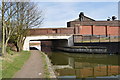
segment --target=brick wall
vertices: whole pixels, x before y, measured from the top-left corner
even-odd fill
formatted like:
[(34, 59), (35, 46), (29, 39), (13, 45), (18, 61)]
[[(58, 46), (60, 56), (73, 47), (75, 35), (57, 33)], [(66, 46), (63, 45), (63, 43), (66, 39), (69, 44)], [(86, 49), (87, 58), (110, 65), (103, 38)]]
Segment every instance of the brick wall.
[(114, 21), (73, 21), (67, 22), (67, 27), (73, 27), (77, 24), (80, 24), (82, 26), (86, 25), (90, 25), (103, 26), (103, 25), (106, 26), (104, 25), (109, 26), (118, 26), (116, 27), (120, 26), (120, 21), (116, 20)]
[(120, 37), (120, 27), (118, 23), (119, 21), (115, 20), (117, 21), (71, 21), (66, 24), (68, 24), (67, 26), (69, 27), (65, 28), (42, 28), (34, 29), (30, 29), (30, 31), (29, 35), (41, 35), (56, 34), (73, 34), (88, 35), (107, 35), (105, 36), (109, 35), (113, 36), (117, 36), (119, 35)]
[(93, 34), (96, 35), (106, 35), (106, 31), (105, 26), (94, 26), (93, 29)]
[(83, 35), (92, 35), (91, 28), (91, 26), (80, 26), (80, 34)]
[(74, 34), (74, 28), (63, 28), (65, 29), (60, 29), (60, 34)]
[(120, 37), (120, 27), (110, 26), (93, 26), (93, 32), (92, 30), (92, 26), (80, 26), (80, 34), (83, 35), (93, 35), (91, 34), (96, 35), (105, 35), (118, 36), (119, 35)]
[(110, 26), (108, 29), (108, 34), (115, 36), (115, 35), (119, 35), (120, 37), (120, 27), (118, 27)]
[(74, 27), (69, 27), (71, 28), (51, 28), (41, 29), (43, 28), (35, 29), (30, 29), (29, 35), (41, 35), (54, 34), (74, 34)]
[(52, 50), (52, 41), (41, 41), (41, 51), (42, 51), (46, 53), (50, 53)]

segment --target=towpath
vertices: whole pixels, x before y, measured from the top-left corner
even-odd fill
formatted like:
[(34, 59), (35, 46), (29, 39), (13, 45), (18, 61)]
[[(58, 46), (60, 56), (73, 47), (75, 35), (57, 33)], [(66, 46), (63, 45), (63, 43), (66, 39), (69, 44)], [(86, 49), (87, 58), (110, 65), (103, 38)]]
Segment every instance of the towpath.
[(39, 51), (35, 50), (32, 50), (31, 52), (31, 56), (30, 57), (27, 61), (26, 63), (25, 61), (25, 63), (21, 69), (22, 70), (20, 70), (12, 77), (15, 78), (44, 78), (44, 63), (42, 63), (42, 56)]

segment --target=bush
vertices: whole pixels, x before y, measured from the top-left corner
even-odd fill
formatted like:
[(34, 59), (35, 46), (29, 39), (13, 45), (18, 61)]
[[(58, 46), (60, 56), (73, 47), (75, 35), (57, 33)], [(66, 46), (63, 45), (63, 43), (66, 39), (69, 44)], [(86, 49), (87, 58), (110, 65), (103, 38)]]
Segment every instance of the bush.
[(12, 52), (10, 47), (7, 47), (6, 49), (7, 53), (13, 55), (13, 50)]

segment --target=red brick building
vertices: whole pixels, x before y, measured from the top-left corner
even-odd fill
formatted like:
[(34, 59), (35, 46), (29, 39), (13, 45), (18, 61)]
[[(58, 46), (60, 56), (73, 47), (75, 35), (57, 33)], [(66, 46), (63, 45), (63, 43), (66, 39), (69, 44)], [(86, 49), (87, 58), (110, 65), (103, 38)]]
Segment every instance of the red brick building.
[(102, 35), (109, 36), (107, 35), (114, 36), (120, 36), (120, 20), (111, 20), (101, 21), (97, 21), (86, 16), (82, 13), (80, 13), (79, 18), (73, 21), (71, 21), (67, 22), (67, 28), (42, 28), (34, 29), (30, 29), (30, 35), (40, 35), (55, 34), (73, 34), (88, 35)]
[(79, 18), (73, 21), (69, 21), (67, 24), (67, 27), (74, 27), (76, 31), (76, 34), (87, 35), (104, 35), (109, 36), (107, 35), (114, 36), (120, 36), (120, 20), (114, 20), (116, 19), (110, 20), (109, 19), (105, 21), (95, 21), (95, 20), (90, 18), (86, 16), (85, 17), (83, 13), (80, 13)]

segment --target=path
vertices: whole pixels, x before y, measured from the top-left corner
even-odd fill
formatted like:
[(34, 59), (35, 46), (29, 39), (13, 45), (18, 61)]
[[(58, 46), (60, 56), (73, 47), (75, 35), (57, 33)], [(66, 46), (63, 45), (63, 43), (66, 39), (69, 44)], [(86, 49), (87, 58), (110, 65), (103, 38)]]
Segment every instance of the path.
[(44, 68), (44, 64), (42, 64), (42, 56), (39, 51), (35, 50), (32, 50), (31, 52), (31, 56), (30, 57), (27, 61), (23, 66), (21, 69), (22, 70), (20, 70), (12, 77), (15, 78), (43, 78), (44, 77), (43, 73), (45, 72), (43, 72), (44, 70), (43, 66)]

